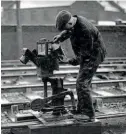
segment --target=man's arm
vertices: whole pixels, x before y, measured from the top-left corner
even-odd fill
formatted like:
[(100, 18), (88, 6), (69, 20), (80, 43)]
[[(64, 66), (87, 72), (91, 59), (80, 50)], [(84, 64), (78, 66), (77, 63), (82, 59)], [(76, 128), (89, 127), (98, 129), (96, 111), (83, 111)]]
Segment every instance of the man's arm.
[(69, 37), (70, 39), (71, 33), (70, 29), (69, 31), (67, 30), (62, 31), (59, 35), (58, 35), (54, 37), (54, 41), (55, 43), (59, 42), (57, 43), (62, 42), (68, 39)]
[(80, 59), (80, 48), (73, 46), (72, 45), (73, 52), (74, 50), (75, 58), (75, 59), (79, 61)]
[(74, 50), (75, 58), (72, 58), (68, 60), (68, 63), (74, 66), (81, 64), (80, 63), (80, 49), (74, 46), (74, 48), (72, 45), (73, 52)]

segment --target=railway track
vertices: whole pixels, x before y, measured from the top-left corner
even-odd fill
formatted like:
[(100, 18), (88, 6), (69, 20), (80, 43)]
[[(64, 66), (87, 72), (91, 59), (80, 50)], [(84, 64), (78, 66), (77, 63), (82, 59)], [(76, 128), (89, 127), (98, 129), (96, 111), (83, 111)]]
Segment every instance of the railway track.
[[(97, 113), (96, 116), (97, 119), (101, 120), (105, 120), (107, 121), (103, 123), (105, 124), (106, 122), (108, 125), (108, 121), (111, 117), (111, 119), (114, 118), (115, 120), (113, 121), (117, 120), (115, 121), (117, 122), (113, 122), (117, 125), (122, 121), (125, 126), (126, 124), (125, 125), (126, 114), (125, 113), (111, 114), (107, 114), (97, 115), (100, 113)], [(1, 129), (7, 129), (12, 128), (10, 129), (15, 128), (22, 128), (23, 126), (23, 128), (28, 126), (31, 125), (39, 125), (40, 123), (37, 119), (36, 120), (23, 122), (11, 122), (11, 121), (7, 123), (1, 123)]]
[[(37, 79), (37, 74), (36, 70), (30, 72), (22, 71), (23, 72), (16, 71), (18, 72), (14, 71), (13, 73), (7, 74), (9, 73), (4, 73), (1, 75), (1, 79), (5, 81), (6, 80), (14, 80), (18, 78), (19, 76), (26, 80), (26, 81), (32, 79), (30, 80)], [(109, 79), (110, 76), (112, 79), (112, 76), (114, 80), (114, 78), (116, 79), (120, 79), (118, 78), (123, 79), (126, 75), (126, 69), (116, 69), (101, 68), (97, 69), (96, 75), (104, 75), (109, 78), (105, 78), (108, 79)], [(66, 69), (68, 70), (64, 70), (54, 71), (54, 76), (57, 77), (64, 77), (69, 74), (70, 74), (74, 77), (76, 77), (78, 73), (79, 70), (75, 69)]]
[[(9, 85), (5, 83), (5, 84), (2, 85), (1, 90), (2, 88), (2, 93), (20, 91), (27, 92), (30, 90), (35, 91), (42, 91), (43, 87), (43, 83), (39, 80), (37, 81), (36, 71), (36, 67), (30, 62), (29, 64), (28, 62), (29, 67), (25, 65), (21, 67), (15, 67), (17, 66), (24, 65), (17, 61), (12, 61), (7, 63), (7, 61), (2, 61), (2, 67), (6, 67), (1, 69), (2, 77), (1, 75), (2, 81), (12, 79), (10, 80), (14, 80), (16, 78), (20, 77), (24, 80), (19, 80), (20, 83), (12, 84)], [(102, 80), (92, 81), (92, 87), (94, 90), (92, 93), (96, 97), (100, 97), (102, 96), (104, 98), (111, 97), (119, 97), (124, 96), (125, 98), (126, 86), (126, 80), (124, 77), (121, 81), (121, 79), (114, 80), (108, 79), (110, 80)], [(111, 73), (114, 73), (114, 75), (121, 75), (121, 74), (126, 72), (126, 68), (125, 70), (126, 65), (124, 62), (126, 59), (126, 58), (118, 59), (113, 59), (113, 61), (110, 60), (112, 60), (111, 58), (109, 59), (110, 58), (106, 59), (105, 64), (104, 63), (100, 65), (98, 71), (97, 69), (97, 74), (105, 75), (109, 77)], [(79, 67), (80, 66), (73, 66), (65, 65), (61, 65), (60, 67), (60, 71), (55, 71), (55, 76), (64, 77), (64, 75), (66, 75), (70, 73), (74, 76), (77, 75)], [(76, 80), (77, 79), (72, 80), (72, 82), (69, 78), (69, 80), (65, 80), (64, 85), (65, 88), (75, 88)], [(13, 104), (6, 101), (6, 104), (3, 103), (2, 106), (9, 104)], [(106, 63), (109, 61), (114, 62), (113, 63), (113, 64)], [(115, 95), (113, 92), (113, 91), (118, 91)], [(8, 66), (12, 67), (14, 68), (8, 68)], [(50, 84), (48, 84), (49, 89), (50, 88)], [(121, 64), (117, 64), (121, 62), (123, 63)], [(23, 81), (26, 81), (26, 83), (23, 83)], [(29, 80), (30, 78), (30, 81), (27, 81), (27, 79)], [(96, 89), (98, 90), (96, 92), (95, 88)], [(14, 65), (15, 63), (15, 66), (11, 66)], [(102, 88), (105, 87), (105, 89)], [(109, 89), (107, 88), (110, 87)], [(34, 80), (34, 84), (33, 82)], [(22, 85), (21, 83), (22, 81)], [(105, 93), (106, 91), (106, 95)], [(119, 93), (120, 91), (120, 95)]]
[[(107, 57), (106, 56), (105, 61), (125, 61), (126, 59), (126, 57)], [(1, 63), (8, 63), (6, 62), (12, 63), (16, 63), (21, 61), (17, 60), (2, 60)]]
[[(100, 104), (101, 102), (101, 98), (103, 103), (104, 102), (106, 105), (104, 106), (108, 106), (110, 110), (110, 103), (112, 103), (112, 106), (116, 107), (121, 105), (121, 109), (122, 108), (122, 104), (126, 107), (126, 81), (122, 80), (119, 80), (115, 81), (93, 81), (92, 84), (92, 88), (91, 93), (94, 99), (95, 98), (100, 99)], [(39, 84), (33, 85), (14, 86), (7, 86), (0, 88), (2, 89), (1, 106), (4, 107), (17, 104), (23, 104), (27, 103), (36, 98), (43, 98), (44, 94), (43, 93), (43, 86), (42, 82), (39, 86)], [(64, 87), (74, 92), (75, 98), (77, 101), (77, 98), (75, 86), (75, 82), (69, 83), (70, 82), (66, 82), (65, 84), (64, 82)], [(49, 97), (52, 93), (50, 89), (50, 85), (48, 83), (48, 95)], [(70, 98), (69, 97), (65, 97), (67, 98), (65, 99), (68, 105), (70, 102), (69, 103)], [(107, 113), (108, 112), (112, 113), (113, 110), (111, 109), (109, 112), (107, 109)], [(118, 113), (119, 108), (119, 106), (117, 111), (116, 109), (116, 113)], [(104, 108), (104, 112), (105, 110), (107, 108)], [(125, 108), (122, 109), (123, 111)], [(103, 106), (102, 109), (103, 111)], [(16, 89), (16, 93), (15, 91)]]
[[(18, 92), (10, 93), (2, 93), (1, 98), (1, 106), (3, 107), (12, 105), (21, 104), (25, 104), (33, 100), (34, 99), (38, 98), (42, 98), (43, 100), (44, 96), (44, 92), (42, 91), (32, 91), (29, 93)], [(93, 98), (97, 98), (100, 99), (105, 100), (106, 103), (110, 103), (110, 102), (112, 103), (117, 102), (115, 103), (120, 102), (122, 101), (126, 103), (126, 91), (120, 90), (115, 90), (116, 93), (113, 92), (114, 89), (107, 89), (109, 90), (103, 89), (105, 90), (101, 89), (97, 90), (96, 89), (92, 89), (91, 93)], [(76, 101), (77, 99), (76, 90), (74, 89), (70, 89), (68, 90), (73, 91)], [(66, 103), (70, 103), (70, 98), (68, 95), (65, 99)], [(52, 93), (51, 90), (48, 90), (48, 96), (51, 96)], [(101, 93), (97, 91), (102, 91)]]
[[(96, 118), (100, 120), (105, 120), (108, 124), (108, 119), (113, 118), (113, 119), (117, 119), (122, 121), (123, 120), (125, 125), (126, 125), (125, 121), (126, 117), (126, 97), (125, 95), (123, 96), (115, 96), (111, 97), (113, 96), (105, 97), (101, 96), (97, 97), (100, 102), (98, 102), (98, 108), (96, 114)], [(9, 115), (9, 113), (8, 115), (6, 111), (6, 117), (4, 114), (5, 112), (1, 111), (3, 112), (2, 115), (2, 119), (1, 128), (4, 129), (19, 127), (25, 127), (29, 125), (36, 124), (36, 125), (41, 123), (36, 119), (37, 120), (33, 120), (29, 122), (28, 120), (16, 122), (12, 121)], [(67, 99), (68, 103), (70, 102)], [(101, 100), (102, 98), (102, 102), (101, 104)], [(117, 121), (116, 122), (117, 124)]]
[[(96, 118), (100, 120), (102, 122), (102, 126), (106, 126), (106, 124), (111, 126), (111, 124), (116, 125), (123, 124), (125, 127), (126, 123), (125, 121), (126, 119), (126, 96), (120, 96), (122, 97), (118, 96), (119, 97), (115, 96), (113, 98), (111, 97), (102, 97), (102, 104), (100, 100), (100, 102), (98, 106), (98, 111), (96, 113)], [(3, 129), (18, 128), (19, 131), (19, 127), (20, 128), (24, 129), (23, 128), (28, 126), (31, 125), (38, 125), (41, 123), (37, 120), (39, 119), (29, 120), (31, 121), (26, 120), (22, 121), (24, 120), (16, 122), (12, 121), (9, 115), (10, 114), (3, 114), (6, 112), (2, 112), (2, 116), (1, 115), (2, 119), (1, 126), (2, 131)], [(120, 106), (120, 111), (119, 109)], [(101, 99), (101, 97), (99, 98)]]
[[(20, 73), (24, 72), (28, 72), (26, 73), (31, 72), (36, 72), (36, 68), (37, 69), (35, 66), (31, 66), (29, 67), (25, 66), (23, 67), (15, 67), (5, 68), (1, 68), (1, 74), (10, 74), (15, 72), (16, 73), (22, 72)], [(104, 68), (119, 69), (126, 69), (126, 64), (101, 64), (100, 63), (99, 68)], [(59, 68), (59, 70), (66, 70), (71, 69), (69, 70), (74, 69), (79, 69), (79, 66), (64, 65), (60, 65)]]
[[(8, 123), (2, 123), (1, 125), (1, 129), (8, 129), (12, 128), (10, 129), (15, 128), (22, 128), (26, 127), (30, 125), (38, 125), (41, 123), (37, 120), (33, 120), (31, 123), (31, 121), (23, 122), (17, 122), (19, 123), (15, 122), (11, 122), (11, 121)], [(96, 114), (97, 119), (102, 120), (104, 120), (104, 124), (108, 124), (108, 120), (110, 119), (114, 119), (115, 122), (113, 123), (116, 123), (117, 126), (119, 122), (120, 124), (121, 120), (125, 126), (125, 124), (126, 114), (124, 113), (121, 114), (117, 114), (105, 115), (105, 114), (101, 116), (97, 116)], [(107, 122), (106, 120), (107, 118)]]
[[(31, 63), (26, 64), (26, 65), (19, 63), (11, 64), (9, 63), (5, 65), (3, 64), (1, 64), (1, 68), (6, 68), (19, 67), (34, 67), (35, 65)], [(111, 63), (112, 65), (112, 67), (124, 65), (125, 67), (126, 62), (122, 62), (114, 61), (116, 62), (112, 61), (114, 62), (109, 62), (105, 61), (107, 62), (103, 62), (103, 66), (110, 68), (111, 68)], [(100, 66), (102, 66), (101, 64)], [(62, 64), (62, 63), (61, 62), (61, 64)]]
[[(106, 97), (111, 96), (119, 96), (117, 95), (121, 96), (125, 95), (126, 91), (126, 79), (122, 79), (124, 80), (106, 80), (92, 81), (92, 88), (94, 89), (93, 94), (95, 94), (98, 98), (99, 94), (101, 96), (105, 96), (103, 97), (108, 96)], [(18, 92), (22, 91), (26, 93), (27, 91), (28, 93), (30, 89), (31, 93), (33, 91), (42, 91), (43, 89), (43, 83), (40, 81), (34, 81), (34, 83), (33, 85), (33, 81), (29, 81), (29, 83), (25, 83), (25, 85), (23, 82), (27, 82), (23, 78), (22, 85), (21, 82), (22, 81), (19, 81), (20, 83), (12, 84), (14, 85), (10, 84), (10, 85), (3, 84), (1, 88), (2, 92), (2, 93), (13, 92), (18, 91)], [(64, 88), (75, 88), (76, 80), (76, 79), (73, 80), (69, 79), (67, 80), (65, 80), (64, 84)], [(5, 104), (8, 104), (9, 103), (5, 98), (4, 100)], [(48, 87), (50, 90), (50, 85), (48, 82)], [(115, 91), (117, 92), (115, 95)], [(118, 93), (121, 92), (121, 94)], [(75, 74), (75, 69), (74, 72)], [(103, 88), (104, 86), (104, 90)]]
[[(107, 75), (110, 79), (106, 80), (93, 80), (91, 85), (92, 89), (92, 93), (91, 93), (94, 99), (97, 99), (98, 108), (97, 106), (96, 118), (105, 123), (103, 125), (111, 123), (110, 124), (118, 125), (121, 121), (123, 125), (126, 125), (126, 121), (125, 123), (126, 117), (126, 80), (124, 76), (123, 79), (117, 79), (115, 80), (110, 78), (111, 74), (111, 72), (116, 76), (120, 76), (126, 72), (125, 65), (124, 63), (120, 64), (113, 63), (112, 65), (107, 63), (100, 65), (99, 70), (98, 68), (97, 74)], [(42, 97), (43, 99), (43, 84), (41, 80), (37, 80), (36, 71), (36, 67), (33, 65), (21, 67), (8, 68), (6, 67), (1, 69), (2, 75), (2, 81), (11, 80), (15, 80), (15, 78), (21, 77), (21, 79), (19, 79), (17, 83), (11, 84), (4, 83), (1, 87), (1, 96), (2, 94), (1, 101), (1, 107), (6, 111), (8, 107), (10, 109), (11, 105), (21, 105), (27, 103), (29, 103), (33, 98)], [(4, 116), (4, 113), (2, 113), (1, 129), (7, 129), (26, 127), (30, 125), (39, 125), (40, 123), (37, 119), (31, 121), (13, 122), (8, 116)], [(74, 67), (66, 65), (65, 67), (61, 65), (59, 70), (64, 72), (57, 72), (56, 71), (55, 76), (63, 77), (68, 74), (70, 74), (66, 72), (70, 72), (74, 77), (76, 75), (78, 70), (79, 66)], [(64, 82), (64, 88), (68, 88), (68, 89), (73, 91), (75, 96), (75, 99), (77, 99), (75, 87), (76, 83), (76, 78), (72, 79), (66, 79)], [(66, 97), (65, 100), (65, 104), (69, 105), (70, 101), (70, 97)], [(48, 95), (50, 95), (51, 94), (50, 85), (48, 82)], [(109, 121), (109, 119), (111, 120), (113, 121)], [(116, 58), (115, 60), (112, 61), (116, 61)], [(107, 71), (104, 70), (106, 69)]]
[[(26, 65), (22, 64), (19, 60), (3, 60), (5, 61), (1, 61), (1, 66), (2, 68), (5, 67), (3, 68), (8, 67), (15, 67), (19, 66), (17, 67), (30, 66), (28, 67), (33, 66), (35, 65), (31, 62), (27, 62), (29, 63)], [(115, 57), (112, 58), (111, 56), (110, 58), (106, 58), (104, 62), (102, 63), (105, 64), (126, 64), (126, 57), (121, 57), (113, 58)]]
[[(44, 86), (42, 82), (39, 81), (38, 83), (36, 82), (32, 83), (34, 82), (25, 83), (25, 85), (23, 81), (21, 84), (21, 82), (16, 84), (4, 85), (1, 86), (1, 91), (4, 92), (9, 92), (10, 90), (10, 92), (18, 90), (17, 91), (25, 90), (24, 91), (28, 89), (37, 90), (43, 90)], [(101, 80), (99, 81), (92, 81), (91, 86), (94, 88), (109, 87), (115, 87), (120, 88), (124, 90), (125, 90), (126, 84), (126, 80)], [(76, 79), (75, 81), (71, 81), (67, 80), (69, 81), (64, 81), (64, 88), (75, 88), (76, 83)], [(50, 88), (50, 83), (48, 83), (48, 88)]]

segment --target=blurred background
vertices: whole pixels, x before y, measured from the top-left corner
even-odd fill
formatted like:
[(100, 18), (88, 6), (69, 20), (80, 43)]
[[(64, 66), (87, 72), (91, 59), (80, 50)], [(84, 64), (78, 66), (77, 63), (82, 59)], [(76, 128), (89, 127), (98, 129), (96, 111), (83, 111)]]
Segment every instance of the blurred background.
[[(126, 1), (102, 1), (104, 0), (98, 1), (76, 1), (72, 0), (68, 1), (51, 1), (53, 0), (43, 1), (44, 0), (38, 1), (32, 0), (27, 1), (23, 0), (17, 1), (13, 0), (9, 1), (2, 0), (1, 3), (1, 26), (2, 24), (1, 31), (1, 53), (2, 51), (1, 58), (3, 60), (14, 60), (18, 59), (21, 55), (21, 51), (23, 47), (27, 47), (27, 48), (31, 49), (35, 48), (37, 40), (43, 37), (51, 40), (58, 32), (55, 27), (55, 18), (58, 12), (62, 10), (67, 10), (73, 14), (81, 15), (85, 17), (91, 21), (95, 25), (96, 25), (102, 34), (104, 40), (107, 48), (107, 57), (125, 57), (126, 55), (126, 18)], [(62, 44), (65, 49), (68, 57), (72, 57), (74, 55), (70, 45), (69, 39)]]

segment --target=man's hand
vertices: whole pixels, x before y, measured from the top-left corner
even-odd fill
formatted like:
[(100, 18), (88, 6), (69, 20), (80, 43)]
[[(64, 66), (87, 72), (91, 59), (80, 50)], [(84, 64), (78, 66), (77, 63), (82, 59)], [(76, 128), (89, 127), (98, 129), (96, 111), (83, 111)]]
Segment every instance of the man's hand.
[(68, 63), (74, 66), (80, 65), (79, 64), (79, 63), (77, 59), (73, 58), (71, 59), (70, 60), (69, 58)]
[(54, 44), (55, 43), (59, 43), (61, 38), (61, 35), (56, 35), (53, 39)]

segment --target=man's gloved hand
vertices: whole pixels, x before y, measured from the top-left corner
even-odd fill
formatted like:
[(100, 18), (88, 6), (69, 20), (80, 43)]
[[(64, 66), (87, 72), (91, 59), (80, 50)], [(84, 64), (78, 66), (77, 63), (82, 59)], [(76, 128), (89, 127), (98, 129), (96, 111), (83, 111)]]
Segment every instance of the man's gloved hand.
[(61, 38), (61, 35), (56, 35), (53, 39), (54, 44), (55, 43), (59, 43)]
[(71, 59), (70, 60), (69, 58), (68, 63), (74, 66), (80, 65), (79, 64), (79, 63), (77, 59), (73, 58)]

